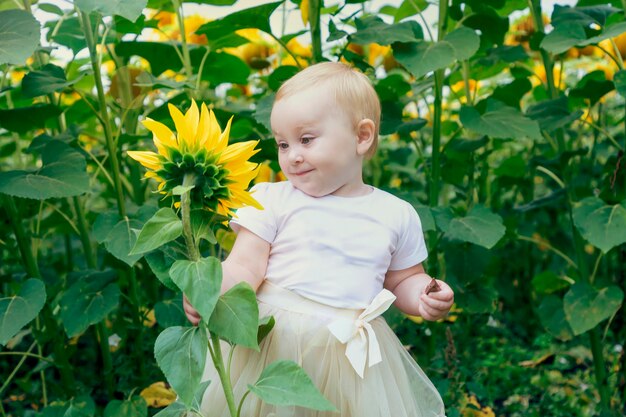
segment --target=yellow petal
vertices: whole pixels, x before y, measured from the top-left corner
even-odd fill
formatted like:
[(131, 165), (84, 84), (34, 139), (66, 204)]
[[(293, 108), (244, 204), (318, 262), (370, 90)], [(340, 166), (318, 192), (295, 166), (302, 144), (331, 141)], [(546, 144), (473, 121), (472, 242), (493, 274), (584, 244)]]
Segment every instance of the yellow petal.
[(207, 149), (206, 143), (209, 138), (210, 130), (210, 117), (208, 109), (205, 103), (202, 103), (201, 108), (200, 118), (196, 135), (199, 149)]
[(176, 138), (173, 132), (165, 125), (149, 118), (146, 118), (142, 123), (145, 127), (153, 133), (153, 140), (160, 154), (166, 156), (165, 150), (163, 148), (162, 144), (169, 147), (176, 148), (177, 147)]
[(216, 152), (221, 152), (225, 149), (228, 144), (229, 135), (230, 131), (231, 123), (234, 116), (231, 116), (223, 132), (221, 133), (217, 142), (216, 148)]
[(309, 0), (302, 0), (300, 4), (300, 8), (302, 21), (305, 27), (307, 26), (309, 18)]
[[(253, 155), (259, 151), (259, 149), (255, 150), (254, 148), (260, 141), (247, 141), (230, 145), (221, 153), (220, 160), (219, 158), (220, 163), (227, 163), (232, 160), (247, 160)], [(229, 127), (227, 125), (227, 130)]]
[(262, 210), (264, 209), (262, 205), (256, 200), (252, 197), (250, 193), (246, 191), (241, 192), (237, 190), (232, 190), (233, 197), (234, 197), (242, 203), (256, 208)]
[(186, 126), (190, 135), (189, 139), (190, 143), (193, 143), (193, 151), (197, 151), (197, 144), (198, 142), (196, 136), (198, 125), (199, 117), (199, 113), (197, 105), (195, 101), (196, 100), (192, 100), (191, 106), (185, 114), (185, 118)]
[(192, 131), (188, 128), (185, 117), (180, 111), (180, 110), (173, 105), (168, 102), (168, 107), (173, 120), (175, 124), (178, 135), (178, 139), (179, 149), (183, 151), (192, 150), (193, 136)]
[(127, 151), (127, 155), (139, 162), (144, 166), (149, 169), (154, 170), (159, 170), (162, 166), (161, 161), (159, 155), (153, 152), (149, 151)]

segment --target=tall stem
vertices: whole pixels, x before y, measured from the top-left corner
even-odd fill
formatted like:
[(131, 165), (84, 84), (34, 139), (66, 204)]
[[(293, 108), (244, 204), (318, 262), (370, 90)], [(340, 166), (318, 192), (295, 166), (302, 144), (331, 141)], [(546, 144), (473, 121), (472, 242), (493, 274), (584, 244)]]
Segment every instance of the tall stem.
[(321, 30), (320, 20), (321, 16), (321, 0), (309, 0), (309, 21), (311, 29), (312, 48), (313, 54), (314, 62), (321, 62), (323, 59), (322, 53)]
[(91, 64), (94, 75), (99, 104), (100, 117), (103, 127), (112, 171), (118, 206), (118, 213), (122, 218), (126, 217), (126, 213), (124, 197), (120, 174), (120, 170), (116, 146), (113, 137), (104, 90), (102, 82), (97, 50), (90, 19), (88, 15), (79, 11), (82, 26), (90, 57)]
[[(181, 212), (183, 227), (183, 233), (187, 248), (189, 259), (193, 261), (196, 261), (200, 259), (200, 254), (192, 232), (190, 214), (191, 208), (190, 191), (185, 191), (181, 197)], [(187, 187), (195, 184), (195, 175), (190, 173), (186, 173), (183, 179), (183, 187)]]
[(238, 413), (237, 407), (234, 399), (234, 395), (230, 378), (225, 369), (223, 357), (220, 344), (220, 340), (218, 336), (212, 333), (211, 334), (211, 342), (213, 347), (214, 359), (214, 365), (219, 375), (224, 391), (231, 417), (237, 417)]

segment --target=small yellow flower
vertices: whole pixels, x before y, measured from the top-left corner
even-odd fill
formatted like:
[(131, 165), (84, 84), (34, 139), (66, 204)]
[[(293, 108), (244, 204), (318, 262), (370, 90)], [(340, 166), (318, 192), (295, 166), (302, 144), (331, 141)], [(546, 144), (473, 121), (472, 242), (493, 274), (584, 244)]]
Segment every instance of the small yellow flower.
[(258, 151), (255, 147), (259, 141), (248, 141), (228, 145), (228, 141), (232, 117), (228, 122), (226, 128), (222, 131), (213, 112), (203, 103), (200, 110), (193, 100), (191, 106), (185, 114), (169, 103), (169, 110), (177, 130), (176, 134), (163, 124), (149, 118), (143, 121), (143, 125), (153, 133), (153, 140), (158, 153), (147, 151), (128, 151), (128, 155), (148, 169), (145, 178), (153, 178), (159, 183), (158, 192), (171, 193), (174, 188), (183, 184), (183, 179), (189, 175), (195, 178), (191, 192), (191, 199), (193, 207), (204, 207), (223, 215), (232, 216), (234, 209), (249, 205), (262, 210), (262, 206), (245, 190), (259, 172), (259, 165), (247, 160)]

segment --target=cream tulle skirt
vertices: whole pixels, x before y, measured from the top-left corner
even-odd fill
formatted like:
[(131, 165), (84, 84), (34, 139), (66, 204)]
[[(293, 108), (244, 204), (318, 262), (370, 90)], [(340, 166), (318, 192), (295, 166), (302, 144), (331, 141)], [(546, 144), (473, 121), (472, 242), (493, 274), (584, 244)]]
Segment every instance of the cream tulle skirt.
[[(317, 411), (299, 407), (274, 406), (263, 402), (252, 393), (245, 399), (241, 417), (445, 417), (445, 412), (441, 397), (432, 383), (405, 349), (382, 317), (370, 321), (379, 342), (383, 361), (371, 367), (366, 366), (363, 379), (358, 375), (345, 355), (346, 346), (338, 341), (327, 329), (327, 325), (339, 316), (348, 314), (357, 317), (361, 311), (339, 309), (312, 301), (266, 281), (257, 292), (260, 317), (271, 315), (276, 319), (275, 327), (260, 345), (260, 353), (243, 347), (236, 347), (233, 353), (231, 376), (236, 402), (246, 393), (248, 384), (253, 384), (266, 366), (277, 360), (292, 360), (302, 366), (321, 393), (337, 407), (339, 413)], [(229, 415), (219, 378), (209, 357), (203, 380), (212, 380), (202, 400), (202, 412), (204, 417), (228, 417)], [(228, 358), (229, 345), (223, 344), (224, 356)]]

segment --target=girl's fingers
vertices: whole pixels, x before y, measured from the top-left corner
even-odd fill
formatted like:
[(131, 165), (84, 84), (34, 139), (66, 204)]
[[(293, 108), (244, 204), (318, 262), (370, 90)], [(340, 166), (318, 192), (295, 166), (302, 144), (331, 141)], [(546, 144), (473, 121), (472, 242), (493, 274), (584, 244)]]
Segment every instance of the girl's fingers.
[(427, 306), (432, 309), (441, 312), (447, 312), (451, 307), (453, 303), (453, 300), (442, 301), (428, 295), (422, 294), (420, 300), (422, 305)]

